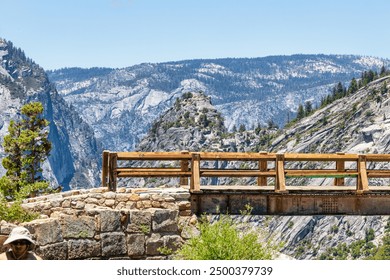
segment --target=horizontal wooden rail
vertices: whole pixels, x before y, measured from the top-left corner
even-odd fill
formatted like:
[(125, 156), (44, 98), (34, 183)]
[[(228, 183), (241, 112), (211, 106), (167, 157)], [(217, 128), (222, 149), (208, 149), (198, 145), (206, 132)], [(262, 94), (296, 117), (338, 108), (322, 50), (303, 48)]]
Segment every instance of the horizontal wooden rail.
[[(201, 177), (257, 177), (258, 190), (267, 185), (267, 178), (274, 178), (274, 191), (281, 193), (288, 192), (285, 179), (290, 177), (315, 178), (334, 178), (334, 186), (344, 186), (344, 178), (356, 178), (356, 192), (360, 194), (370, 191), (368, 184), (368, 178), (390, 178), (390, 170), (384, 169), (368, 169), (368, 162), (390, 162), (390, 154), (376, 154), (364, 155), (339, 153), (331, 154), (313, 154), (291, 153), (281, 154), (261, 152), (257, 153), (229, 152), (190, 152), (186, 151), (178, 152), (117, 152), (103, 151), (102, 185), (115, 192), (117, 185), (117, 178), (130, 177), (179, 177), (181, 185), (190, 185), (190, 192), (201, 192)], [(228, 168), (222, 169), (202, 167), (202, 163), (207, 161), (249, 161), (257, 163), (245, 168)], [(335, 168), (329, 169), (318, 168), (312, 169), (305, 169), (287, 168), (287, 164), (292, 166), (299, 162), (326, 162), (335, 163)], [(169, 162), (170, 167), (161, 167), (127, 166), (120, 166), (117, 162), (137, 162), (144, 163), (145, 161), (160, 162)], [(352, 162), (353, 168), (345, 166), (346, 162)], [(179, 163), (176, 167), (172, 166), (172, 161)]]
[(358, 160), (359, 155), (355, 154), (312, 154), (308, 153), (308, 154), (299, 153), (299, 154), (292, 153), (288, 154), (288, 153), (284, 155), (285, 160), (288, 161), (335, 161), (339, 160), (348, 161), (354, 161)]
[(260, 176), (275, 177), (277, 172), (273, 171), (262, 171), (250, 170), (234, 169), (236, 170), (228, 169), (223, 170), (209, 169), (200, 169), (201, 178), (202, 177), (255, 177)]

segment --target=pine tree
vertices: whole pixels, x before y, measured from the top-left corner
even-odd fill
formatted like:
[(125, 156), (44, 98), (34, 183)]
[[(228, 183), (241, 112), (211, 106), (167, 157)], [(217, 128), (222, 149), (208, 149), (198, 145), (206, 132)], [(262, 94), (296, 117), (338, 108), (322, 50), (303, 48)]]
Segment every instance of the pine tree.
[(255, 134), (259, 135), (259, 132), (260, 134), (262, 127), (261, 129), (261, 125), (262, 124), (258, 123), (255, 129)]
[(22, 150), (19, 141), (15, 140), (20, 138), (21, 132), (21, 124), (17, 123), (13, 120), (11, 120), (8, 130), (9, 134), (4, 137), (4, 142), (3, 144), (4, 150), (8, 155), (3, 159), (2, 164), (5, 169), (7, 169), (6, 175), (11, 181), (16, 182), (16, 191), (19, 191), (21, 187), (19, 181), (21, 177), (22, 167)]
[(340, 99), (341, 98), (345, 96), (346, 94), (346, 90), (342, 83), (340, 82), (339, 82), (336, 87), (334, 96), (334, 100)]
[(298, 108), (297, 117), (296, 117), (298, 120), (303, 118), (305, 115), (305, 113), (304, 108), (302, 104), (300, 104)]
[(43, 108), (42, 104), (38, 102), (35, 102), (24, 105), (21, 111), (25, 118), (21, 121), (22, 128), (20, 138), (20, 143), (24, 153), (23, 152), (22, 162), (24, 166), (22, 177), (29, 183), (34, 183), (42, 180), (41, 175), (42, 170), (41, 165), (48, 156), (51, 149), (51, 144), (48, 139), (48, 130), (43, 130), (49, 125), (48, 121), (42, 118)]
[(348, 90), (348, 94), (352, 94), (356, 92), (357, 92), (358, 88), (358, 84), (355, 78), (352, 78), (352, 79), (349, 86)]
[(306, 101), (305, 104), (305, 116), (308, 116), (313, 110), (312, 102), (310, 101)]
[(381, 77), (385, 76), (387, 71), (386, 70), (385, 66), (383, 64), (381, 68), (380, 75)]
[(381, 93), (382, 95), (387, 93), (387, 83), (385, 80), (384, 83), (382, 85), (380, 91), (381, 89)]
[(8, 130), (9, 134), (5, 136), (3, 146), (5, 151), (8, 155), (3, 159), (2, 164), (7, 171), (6, 175), (2, 179), (2, 183), (0, 189), (5, 196), (12, 200), (18, 195), (27, 196), (33, 195), (38, 192), (47, 190), (49, 184), (43, 180), (41, 174), (42, 170), (41, 165), (47, 158), (51, 149), (51, 144), (48, 138), (48, 131), (44, 129), (49, 125), (48, 121), (42, 118), (43, 108), (42, 104), (38, 102), (32, 102), (23, 106), (21, 110), (22, 116), (21, 120), (11, 122)]

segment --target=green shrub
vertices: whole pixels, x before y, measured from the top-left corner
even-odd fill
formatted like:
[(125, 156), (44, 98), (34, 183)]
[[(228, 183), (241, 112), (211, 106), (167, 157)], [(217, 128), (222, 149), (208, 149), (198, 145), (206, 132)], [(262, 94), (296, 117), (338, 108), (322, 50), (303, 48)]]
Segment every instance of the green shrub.
[(376, 253), (373, 257), (372, 259), (379, 260), (390, 260), (390, 234), (388, 233), (387, 233), (382, 240), (382, 243), (379, 247)]
[(12, 203), (8, 203), (8, 202), (1, 198), (0, 199), (0, 221), (2, 220), (10, 222), (25, 222), (33, 220), (37, 218), (38, 214), (31, 212), (27, 211), (21, 207), (21, 201), (16, 201)]
[(262, 244), (258, 241), (259, 237), (255, 232), (239, 228), (239, 224), (234, 223), (231, 217), (227, 215), (221, 215), (218, 220), (211, 223), (204, 215), (200, 220), (199, 225), (200, 235), (190, 238), (176, 253), (176, 258), (180, 259), (195, 260), (248, 260), (271, 259), (279, 246), (273, 245), (269, 242)]
[(46, 182), (38, 182), (34, 184), (28, 184), (20, 188), (18, 192), (13, 188), (15, 186), (15, 182), (11, 181), (4, 175), (0, 180), (0, 221), (3, 220), (10, 222), (23, 222), (30, 221), (38, 217), (38, 214), (30, 212), (22, 208), (21, 204), (22, 204), (23, 199), (27, 198), (31, 193), (35, 193), (39, 190), (48, 185)]

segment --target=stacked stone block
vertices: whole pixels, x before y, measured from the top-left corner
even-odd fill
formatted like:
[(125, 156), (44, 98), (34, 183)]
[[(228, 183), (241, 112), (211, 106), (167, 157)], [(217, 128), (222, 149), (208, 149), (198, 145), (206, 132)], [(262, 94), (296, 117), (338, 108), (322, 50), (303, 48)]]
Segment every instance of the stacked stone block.
[[(34, 236), (37, 243), (37, 252), (45, 259), (168, 259), (170, 254), (175, 251), (189, 236), (189, 232), (194, 233), (195, 218), (191, 216), (190, 194), (187, 189), (175, 188), (137, 189), (121, 189), (116, 192), (110, 192), (105, 189), (80, 190), (48, 195), (26, 200), (23, 207), (41, 213), (41, 218), (24, 224)], [(0, 225), (0, 244), (1, 246), (10, 231), (15, 225), (2, 221)]]

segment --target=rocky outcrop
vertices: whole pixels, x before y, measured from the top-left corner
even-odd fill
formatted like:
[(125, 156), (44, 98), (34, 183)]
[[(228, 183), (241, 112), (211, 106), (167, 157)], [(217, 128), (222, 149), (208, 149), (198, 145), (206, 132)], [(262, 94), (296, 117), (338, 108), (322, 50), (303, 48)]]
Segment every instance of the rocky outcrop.
[[(246, 220), (250, 228), (261, 231), (265, 240), (271, 240), (275, 243), (279, 243), (283, 244), (281, 251), (285, 254), (293, 258), (310, 260), (317, 259), (363, 259), (368, 256), (367, 248), (372, 248), (381, 244), (386, 230), (389, 226), (390, 216), (346, 216), (319, 215), (315, 216), (257, 216), (237, 217), (239, 221)], [(343, 255), (338, 251), (343, 251)]]
[(211, 98), (202, 93), (194, 93), (188, 92), (181, 98), (177, 99), (174, 106), (168, 110), (154, 122), (147, 136), (141, 141), (136, 150), (141, 151), (179, 151), (183, 150), (196, 151), (206, 150), (209, 151), (222, 151), (222, 135), (227, 133), (221, 114), (215, 108), (211, 103)]
[[(52, 150), (48, 159), (43, 166), (43, 175), (56, 188), (60, 185), (66, 190), (79, 188), (83, 186), (97, 186), (100, 181), (99, 177), (101, 148), (99, 142), (96, 141), (93, 131), (88, 124), (83, 121), (72, 107), (68, 105), (49, 81), (45, 71), (38, 65), (24, 55), (23, 51), (14, 47), (11, 43), (0, 38), (0, 143), (4, 142), (3, 138), (8, 132), (9, 121), (20, 119), (20, 108), (26, 103), (32, 101), (40, 101), (44, 107), (43, 117), (49, 121), (49, 139), (52, 144)], [(0, 159), (5, 156), (3, 149), (0, 145)], [(4, 175), (5, 171), (0, 164), (0, 175)]]
[(102, 141), (105, 149), (116, 150), (133, 150), (146, 133), (157, 117), (174, 105), (175, 99), (187, 92), (203, 91), (209, 96), (226, 121), (226, 125), (230, 131), (244, 123), (248, 129), (260, 123), (264, 125), (271, 119), (279, 125), (283, 125), (289, 118), (294, 116), (298, 105), (310, 100), (314, 105), (338, 82), (347, 83), (353, 77), (359, 77), (361, 72), (371, 69), (379, 69), (382, 65), (389, 66), (389, 60), (370, 57), (330, 55), (293, 55), (291, 56), (275, 56), (259, 58), (236, 58), (192, 60), (162, 63), (145, 63), (121, 69), (113, 69), (93, 68), (89, 69), (67, 68), (49, 72), (50, 80), (55, 83), (57, 88), (66, 101), (76, 109), (85, 121), (93, 127), (98, 139)]

